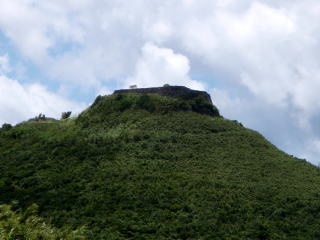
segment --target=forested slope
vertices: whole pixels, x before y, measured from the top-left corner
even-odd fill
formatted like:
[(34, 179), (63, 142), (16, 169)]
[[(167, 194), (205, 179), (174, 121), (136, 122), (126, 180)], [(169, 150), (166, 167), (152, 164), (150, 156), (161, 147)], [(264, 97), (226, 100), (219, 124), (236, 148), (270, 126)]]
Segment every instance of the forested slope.
[[(110, 96), (98, 97), (93, 105), (76, 118), (56, 121), (31, 122), (18, 125), (10, 129), (0, 129), (0, 204), (10, 204), (13, 200), (18, 201), (13, 209), (25, 209), (33, 204), (39, 205), (39, 215), (54, 227), (73, 229), (86, 227), (86, 238), (91, 239), (247, 239), (320, 239), (320, 169), (306, 162), (290, 156), (279, 150), (258, 133), (245, 128), (236, 121), (227, 120), (219, 116), (217, 109), (202, 99), (184, 100), (155, 95), (135, 94), (115, 94)], [(215, 117), (198, 113), (207, 111), (215, 113)]]

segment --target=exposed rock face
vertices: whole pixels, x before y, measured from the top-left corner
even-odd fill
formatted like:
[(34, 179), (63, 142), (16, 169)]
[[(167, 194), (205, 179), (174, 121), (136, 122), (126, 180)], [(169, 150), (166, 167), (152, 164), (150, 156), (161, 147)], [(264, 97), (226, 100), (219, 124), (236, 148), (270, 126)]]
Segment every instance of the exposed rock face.
[(212, 104), (211, 98), (209, 94), (207, 92), (203, 91), (192, 90), (186, 87), (182, 86), (168, 86), (166, 87), (145, 88), (129, 89), (123, 89), (114, 91), (114, 94), (125, 93), (131, 93), (152, 94), (158, 94), (162, 96), (163, 96), (186, 99), (192, 99), (201, 96), (205, 97), (205, 98), (208, 102)]

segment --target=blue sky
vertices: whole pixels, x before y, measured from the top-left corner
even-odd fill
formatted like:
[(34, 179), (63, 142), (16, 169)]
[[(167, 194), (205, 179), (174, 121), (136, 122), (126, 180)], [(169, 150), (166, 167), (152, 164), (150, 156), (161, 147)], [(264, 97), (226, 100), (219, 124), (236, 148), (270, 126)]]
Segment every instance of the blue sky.
[(320, 26), (318, 19), (320, 11), (320, 3), (316, 0), (292, 1), (260, 0), (253, 1), (245, 0), (135, 0), (131, 1), (119, 0), (80, 0), (76, 1), (66, 0), (45, 1), (27, 0), (1, 0), (0, 17), (0, 124), (7, 122), (14, 124), (32, 117), (40, 113), (59, 118), (61, 112), (71, 110), (75, 114), (80, 112), (90, 104), (98, 94), (110, 94), (113, 90), (135, 84), (140, 87), (161, 86), (166, 83), (208, 91), (225, 118), (236, 119), (247, 127), (257, 130), (278, 147), (286, 152), (307, 160), (315, 164), (319, 164), (320, 144), (319, 112), (320, 106), (318, 95), (320, 88)]

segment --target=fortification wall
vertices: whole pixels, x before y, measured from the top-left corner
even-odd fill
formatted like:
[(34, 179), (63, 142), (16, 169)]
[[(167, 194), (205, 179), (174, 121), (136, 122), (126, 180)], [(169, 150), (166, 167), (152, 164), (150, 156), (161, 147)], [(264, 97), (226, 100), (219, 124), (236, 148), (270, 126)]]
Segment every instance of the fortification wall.
[(131, 93), (152, 94), (158, 94), (162, 96), (172, 97), (176, 98), (189, 99), (195, 98), (199, 96), (203, 96), (204, 97), (212, 104), (211, 98), (209, 94), (208, 93), (204, 91), (192, 90), (186, 87), (182, 86), (170, 86), (166, 87), (146, 88), (127, 89), (123, 89), (114, 91), (114, 94), (125, 93)]

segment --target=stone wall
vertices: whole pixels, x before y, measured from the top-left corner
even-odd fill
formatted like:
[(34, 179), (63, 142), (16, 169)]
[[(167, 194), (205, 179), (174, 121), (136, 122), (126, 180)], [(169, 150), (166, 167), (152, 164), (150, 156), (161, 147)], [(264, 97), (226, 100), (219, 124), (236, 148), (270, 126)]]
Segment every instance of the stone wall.
[(158, 94), (162, 96), (172, 97), (175, 98), (190, 99), (195, 98), (199, 96), (201, 96), (205, 97), (208, 101), (208, 102), (212, 104), (211, 98), (209, 94), (207, 92), (203, 91), (192, 90), (186, 87), (182, 86), (170, 86), (166, 87), (146, 88), (127, 89), (123, 89), (114, 91), (114, 94), (125, 93), (131, 93), (152, 94)]

